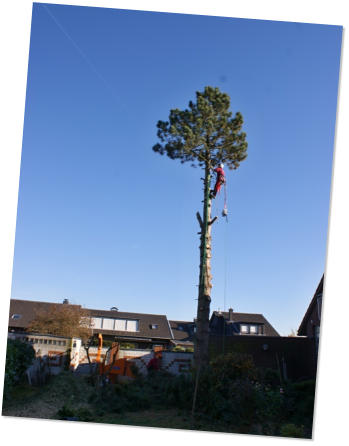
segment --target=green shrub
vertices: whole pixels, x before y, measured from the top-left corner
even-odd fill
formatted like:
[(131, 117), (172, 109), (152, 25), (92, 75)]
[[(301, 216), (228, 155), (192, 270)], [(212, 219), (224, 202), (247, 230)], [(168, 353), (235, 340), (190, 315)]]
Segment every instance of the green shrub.
[(280, 386), (280, 377), (279, 372), (273, 369), (269, 368), (258, 368), (257, 373), (257, 381), (261, 384), (267, 387), (272, 388), (279, 388)]
[(13, 389), (14, 385), (22, 380), (27, 369), (32, 363), (35, 357), (35, 351), (31, 345), (19, 340), (8, 339), (7, 344), (6, 362), (5, 369), (4, 394), (5, 399), (9, 397)]
[(201, 371), (199, 376), (196, 406), (196, 412), (204, 414), (214, 420), (224, 423), (233, 424), (250, 423), (255, 416), (257, 410), (258, 398), (258, 390), (255, 384), (257, 372), (251, 357), (249, 355), (234, 353), (218, 356), (205, 369)]
[(185, 347), (183, 347), (179, 345), (178, 345), (171, 350), (174, 352), (184, 352), (186, 351)]
[(183, 409), (190, 409), (191, 407), (193, 392), (193, 386), (191, 376), (185, 376), (183, 375), (175, 376), (163, 371), (158, 371), (154, 373), (144, 376), (139, 374), (133, 382), (110, 384), (97, 390), (94, 395), (90, 397), (89, 402), (101, 410), (117, 413), (121, 413), (127, 411), (136, 411), (151, 408), (166, 408), (171, 407)]
[[(243, 354), (232, 353), (215, 359), (208, 366), (200, 371), (198, 383), (195, 411), (195, 423), (221, 429), (226, 431), (247, 433), (254, 429), (262, 434), (306, 437), (302, 430), (307, 433), (311, 431), (314, 390), (314, 382), (286, 383), (281, 393), (278, 377), (273, 370), (257, 370), (250, 356)], [(176, 376), (160, 370), (146, 376), (139, 374), (133, 382), (110, 384), (98, 389), (90, 400), (96, 410), (106, 413), (118, 413), (148, 409), (159, 409), (176, 408), (189, 416), (192, 408), (195, 385), (197, 376), (195, 370), (190, 373)]]
[(261, 386), (256, 385), (257, 393), (257, 406), (255, 415), (257, 420), (263, 423), (274, 423), (279, 424), (283, 419), (285, 415), (285, 400), (279, 389), (274, 389), (268, 388)]
[(64, 406), (57, 412), (57, 417), (60, 419), (65, 419), (76, 416), (75, 415), (74, 410), (66, 405), (62, 405)]
[(67, 405), (63, 405), (63, 406), (57, 413), (57, 418), (60, 419), (64, 420), (69, 419), (74, 419), (77, 421), (82, 421), (86, 422), (93, 421), (93, 416), (91, 412), (87, 409), (86, 408), (82, 408), (74, 409)]
[(136, 344), (132, 343), (125, 342), (121, 343), (120, 344), (120, 348), (123, 349), (134, 349), (136, 348)]
[(79, 420), (80, 421), (88, 422), (93, 421), (93, 416), (91, 412), (86, 408), (78, 408), (76, 412), (76, 416)]
[(227, 380), (233, 380), (243, 378), (254, 380), (257, 378), (257, 369), (255, 368), (252, 356), (246, 354), (236, 353), (228, 353), (230, 354), (222, 355), (218, 356), (210, 362), (211, 372), (217, 381), (222, 379)]
[(280, 429), (280, 435), (284, 437), (304, 438), (304, 426), (296, 426), (295, 424), (289, 423), (288, 424), (284, 424)]
[(290, 420), (296, 424), (304, 424), (310, 428), (313, 420), (313, 416), (315, 393), (315, 380), (308, 380), (306, 381), (292, 383), (288, 383), (285, 387), (285, 409)]
[(89, 402), (93, 404), (98, 409), (106, 412), (121, 413), (127, 411), (134, 411), (146, 409), (151, 406), (147, 389), (143, 389), (139, 386), (132, 383), (125, 383), (121, 384), (117, 383), (108, 385), (96, 391), (94, 395), (90, 397)]

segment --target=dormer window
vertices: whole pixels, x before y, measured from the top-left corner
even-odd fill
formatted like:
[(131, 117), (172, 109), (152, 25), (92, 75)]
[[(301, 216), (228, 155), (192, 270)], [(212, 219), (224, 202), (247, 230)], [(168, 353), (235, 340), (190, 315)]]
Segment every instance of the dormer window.
[(11, 318), (15, 320), (17, 320), (21, 318), (21, 314), (12, 314)]
[(250, 324), (241, 324), (240, 327), (240, 333), (243, 334), (248, 334), (255, 335), (262, 334), (262, 327), (260, 327), (260, 330), (258, 325)]
[(92, 317), (91, 319), (92, 327), (95, 329), (100, 329), (114, 331), (125, 331), (134, 332), (139, 331), (139, 320), (123, 319), (116, 318), (98, 317)]

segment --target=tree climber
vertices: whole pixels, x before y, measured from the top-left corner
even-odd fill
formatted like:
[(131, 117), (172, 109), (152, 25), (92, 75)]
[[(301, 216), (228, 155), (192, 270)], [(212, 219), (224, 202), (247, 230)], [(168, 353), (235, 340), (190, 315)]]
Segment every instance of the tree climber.
[(225, 173), (223, 169), (224, 168), (224, 164), (222, 162), (218, 167), (214, 169), (214, 173), (215, 171), (217, 175), (216, 178), (216, 182), (213, 190), (210, 191), (210, 198), (215, 198), (217, 193), (219, 192), (221, 187), (226, 181), (225, 177)]

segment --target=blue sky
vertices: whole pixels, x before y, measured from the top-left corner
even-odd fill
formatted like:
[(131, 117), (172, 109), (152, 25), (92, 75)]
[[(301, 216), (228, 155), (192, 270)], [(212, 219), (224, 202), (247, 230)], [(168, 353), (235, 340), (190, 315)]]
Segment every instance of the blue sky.
[[(205, 85), (217, 86), (231, 96), (232, 111), (243, 113), (249, 146), (248, 157), (236, 172), (228, 172), (228, 196), (229, 224), (222, 219), (213, 227), (212, 288), (212, 310), (231, 307), (240, 312), (263, 313), (282, 335), (297, 329), (325, 267), (326, 246), (342, 28), (335, 26), (143, 12), (95, 8), (35, 4), (33, 11), (13, 275), (12, 297), (56, 302), (65, 298), (88, 307), (107, 308), (116, 305), (120, 310), (166, 314), (171, 319), (191, 320), (196, 316), (199, 251), (198, 226), (194, 213), (202, 207), (201, 171), (154, 153), (151, 149), (156, 142), (156, 122), (167, 118), (170, 108), (184, 108)], [(221, 211), (224, 201), (222, 196), (215, 201), (214, 210)]]

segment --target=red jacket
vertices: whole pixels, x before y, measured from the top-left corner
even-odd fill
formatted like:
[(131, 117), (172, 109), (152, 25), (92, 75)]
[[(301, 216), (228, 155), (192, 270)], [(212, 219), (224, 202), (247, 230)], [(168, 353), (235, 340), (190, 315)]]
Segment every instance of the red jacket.
[(218, 173), (217, 174), (217, 180), (223, 179), (225, 178), (225, 174), (224, 170), (220, 167), (216, 168), (215, 167), (214, 172)]

